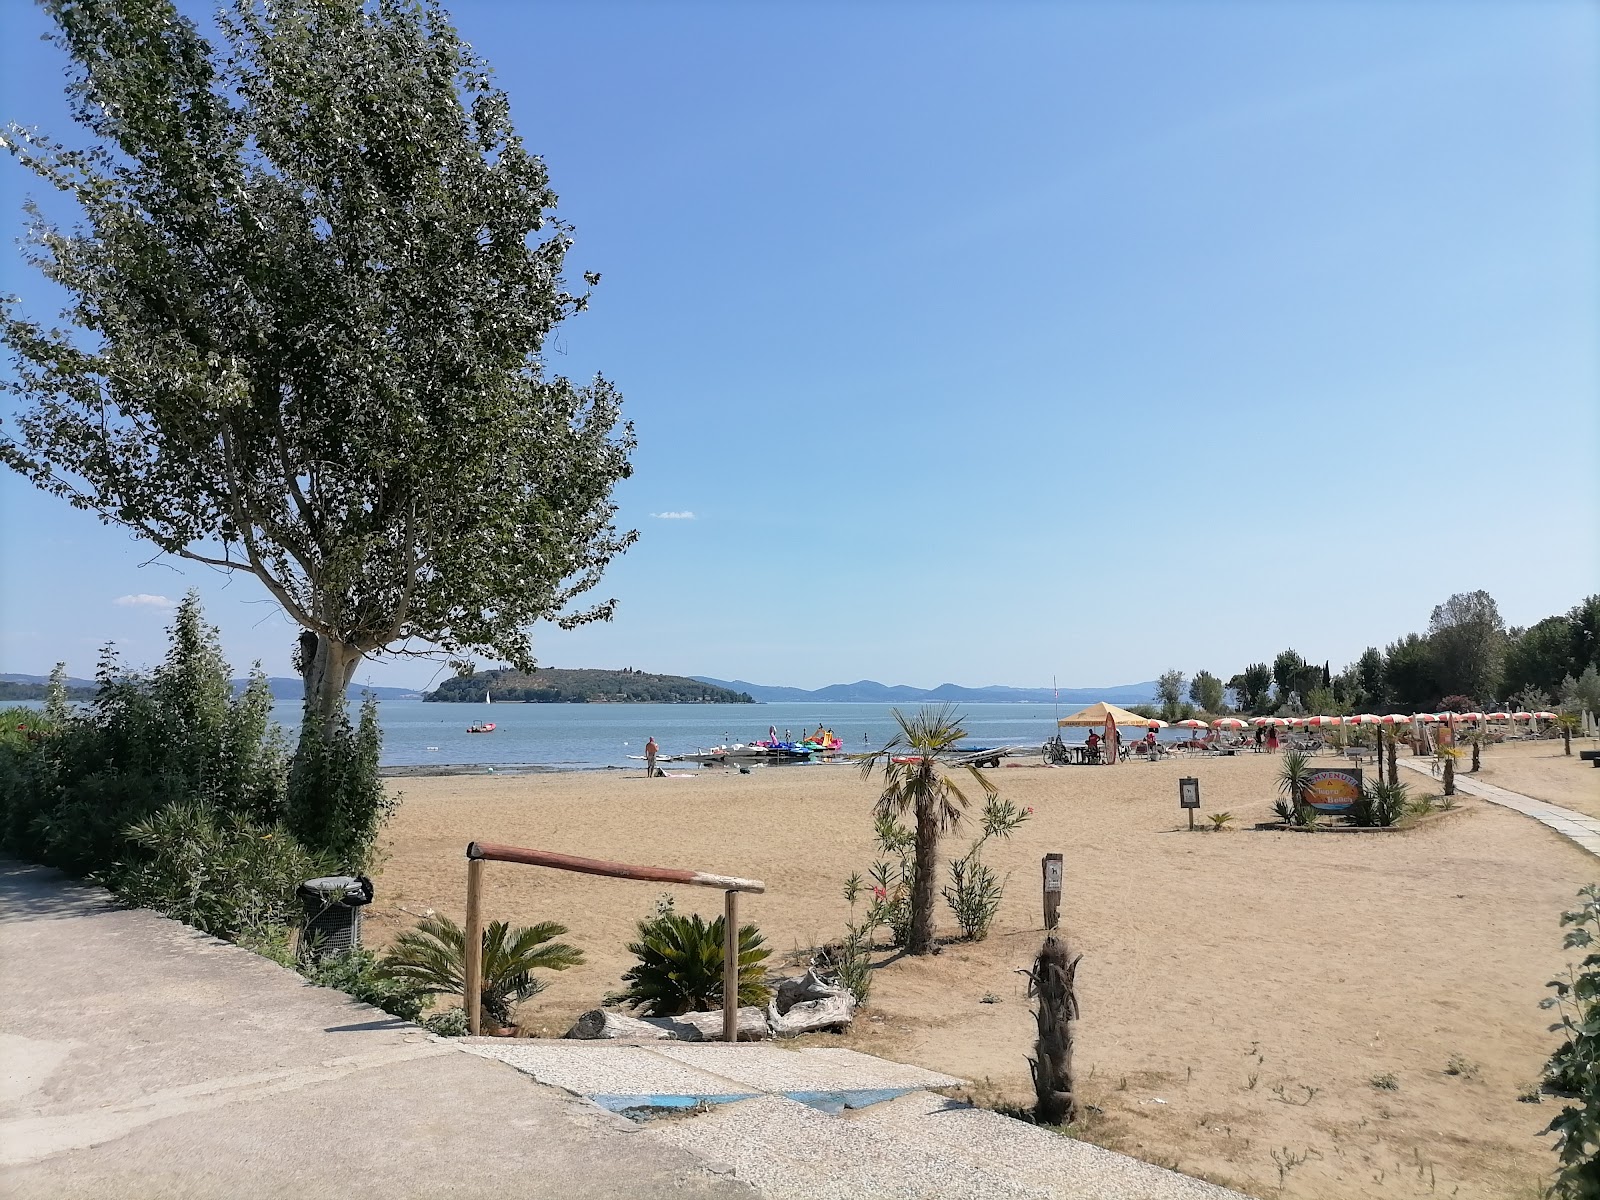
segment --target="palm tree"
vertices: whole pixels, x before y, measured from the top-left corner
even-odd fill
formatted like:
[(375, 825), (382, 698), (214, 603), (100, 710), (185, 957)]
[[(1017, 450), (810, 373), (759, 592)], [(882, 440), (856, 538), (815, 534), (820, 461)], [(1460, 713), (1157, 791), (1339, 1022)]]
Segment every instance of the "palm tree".
[[(546, 984), (532, 976), (533, 970), (562, 970), (584, 963), (582, 952), (572, 945), (551, 940), (567, 933), (567, 928), (553, 921), (512, 929), (503, 920), (490, 923), (483, 932), (483, 960), (480, 999), (482, 1013), (489, 1024), (503, 1027), (511, 1024), (511, 1006), (541, 992)], [(399, 935), (382, 964), (387, 975), (410, 982), (425, 994), (461, 994), (464, 987), (464, 930), (449, 918), (438, 915), (420, 920), (414, 928)]]
[(1460, 748), (1454, 745), (1442, 744), (1435, 748), (1435, 755), (1442, 763), (1442, 795), (1447, 796), (1452, 796), (1456, 794), (1455, 781), (1455, 765), (1461, 754)]
[(1301, 821), (1310, 810), (1306, 798), (1311, 790), (1314, 770), (1307, 755), (1297, 751), (1291, 751), (1283, 756), (1277, 779), (1277, 790), (1288, 800), (1295, 821)]
[(1557, 717), (1556, 722), (1561, 731), (1564, 744), (1564, 754), (1569, 757), (1572, 753), (1571, 744), (1573, 733), (1579, 729), (1581, 721), (1578, 714), (1570, 711), (1564, 711)]
[[(894, 818), (911, 811), (915, 825), (915, 849), (911, 899), (911, 923), (906, 949), (911, 955), (927, 955), (934, 951), (934, 906), (939, 836), (959, 825), (969, 801), (959, 785), (939, 767), (941, 756), (947, 756), (967, 734), (953, 705), (926, 706), (909, 718), (896, 709), (892, 714), (900, 729), (880, 750), (863, 757), (862, 777), (870, 780), (875, 766), (882, 760), (884, 787), (875, 805), (878, 816)], [(997, 788), (974, 767), (969, 768), (972, 777), (987, 798), (997, 794)]]

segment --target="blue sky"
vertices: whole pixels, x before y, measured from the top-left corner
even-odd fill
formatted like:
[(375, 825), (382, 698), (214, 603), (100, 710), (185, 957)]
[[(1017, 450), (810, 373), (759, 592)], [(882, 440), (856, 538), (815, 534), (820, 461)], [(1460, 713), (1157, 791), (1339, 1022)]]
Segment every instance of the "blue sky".
[[(614, 623), (538, 638), (548, 666), (624, 666), (816, 687), (834, 680), (1089, 685), (1151, 678), (1166, 667), (1230, 674), (1287, 646), (1336, 665), (1414, 628), (1452, 591), (1487, 588), (1514, 624), (1563, 610), (1600, 584), (1596, 8), (1582, 3), (537, 4), (456, 1), (456, 23), (496, 68), (529, 146), (544, 155), (578, 240), (568, 268), (604, 273), (594, 304), (550, 345), (553, 369), (579, 377), (601, 369), (622, 387), (641, 442), (620, 517), (643, 535), (597, 591), (622, 601)], [(171, 562), (7, 475), (0, 479), (0, 670), (42, 672), (58, 657), (87, 675), (98, 644), (114, 638), (136, 662), (159, 655), (165, 610), (153, 600), (199, 587), (234, 659), (286, 674), (293, 631), (253, 581)], [(7, 21), (0, 114), (65, 134), (59, 52), (33, 40), (44, 19), (22, 0), (2, 0)], [(46, 317), (57, 302), (6, 247), (0, 286)], [(0, 163), (0, 208), (9, 240), (37, 183)], [(419, 685), (433, 668), (407, 660), (363, 667), (361, 680)]]

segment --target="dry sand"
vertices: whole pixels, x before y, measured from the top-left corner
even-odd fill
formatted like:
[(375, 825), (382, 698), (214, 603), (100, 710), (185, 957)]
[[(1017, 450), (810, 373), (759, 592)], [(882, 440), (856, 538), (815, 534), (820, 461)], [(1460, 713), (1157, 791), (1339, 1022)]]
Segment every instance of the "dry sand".
[[(1492, 784), (1600, 818), (1600, 770), (1579, 757), (1578, 750), (1600, 748), (1600, 740), (1573, 738), (1573, 755), (1565, 756), (1561, 739), (1545, 739), (1497, 744), (1487, 748), (1481, 759), (1481, 768), (1477, 776)], [(1470, 764), (1470, 747), (1465, 747), (1461, 770)]]
[[(1517, 1102), (1555, 1043), (1537, 1003), (1565, 961), (1557, 921), (1579, 887), (1600, 877), (1596, 860), (1545, 826), (1473, 799), (1421, 828), (1403, 833), (1303, 834), (1252, 829), (1270, 816), (1275, 759), (1251, 757), (1096, 768), (1014, 767), (990, 772), (1008, 799), (1034, 807), (1035, 817), (988, 858), (1012, 879), (991, 938), (918, 961), (882, 955), (870, 1004), (843, 1043), (973, 1079), (990, 1099), (1027, 1099), (1032, 1022), (1020, 974), (1040, 942), (1039, 857), (1049, 850), (1066, 854), (1065, 926), (1082, 955), (1078, 1071), (1087, 1099), (1104, 1110), (1087, 1132), (1096, 1141), (1267, 1197), (1535, 1197), (1555, 1158), (1540, 1132), (1557, 1107)], [(778, 955), (837, 938), (847, 915), (840, 881), (871, 862), (871, 787), (849, 768), (815, 766), (651, 781), (631, 772), (403, 780), (404, 802), (389, 828), (372, 930), (380, 942), (430, 908), (462, 918), (466, 843), (473, 838), (765, 879), (768, 893), (744, 899), (742, 918), (758, 922)], [(518, 1013), (525, 1028), (554, 1035), (616, 984), (630, 961), (623, 946), (662, 888), (493, 863), (487, 869), (486, 914), (519, 922), (559, 919), (589, 957)], [(1218, 834), (1180, 830), (1176, 779), (1187, 773), (1201, 779), (1203, 811), (1232, 810), (1240, 827)], [(678, 906), (716, 915), (720, 893), (677, 888)], [(1371, 1079), (1393, 1074), (1399, 1090), (1376, 1089)], [(1467, 1074), (1445, 1073), (1456, 1056), (1472, 1064)], [(1496, 766), (1522, 761), (1496, 749)], [(941, 904), (941, 933), (956, 932)]]

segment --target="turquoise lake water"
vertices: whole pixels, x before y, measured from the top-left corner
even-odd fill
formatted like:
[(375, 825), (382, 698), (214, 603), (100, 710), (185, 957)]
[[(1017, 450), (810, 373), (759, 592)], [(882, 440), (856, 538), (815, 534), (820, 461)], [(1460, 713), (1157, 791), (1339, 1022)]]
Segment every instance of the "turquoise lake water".
[[(654, 735), (664, 755), (689, 753), (728, 742), (746, 742), (766, 739), (770, 726), (802, 738), (821, 725), (832, 730), (849, 752), (881, 746), (895, 732), (891, 705), (851, 703), (783, 703), (752, 705), (590, 704), (462, 704), (385, 701), (380, 708), (384, 736), (383, 763), (388, 766), (476, 764), (567, 769), (639, 766), (629, 755), (642, 755), (645, 741)], [(960, 706), (971, 745), (1041, 744), (1055, 732), (1052, 706), (1023, 704), (973, 704)], [(292, 731), (298, 725), (299, 704), (288, 702), (274, 708), (279, 721)], [(468, 725), (493, 720), (497, 730), (488, 734), (467, 734)], [(1062, 730), (1065, 740), (1082, 741), (1087, 730)]]

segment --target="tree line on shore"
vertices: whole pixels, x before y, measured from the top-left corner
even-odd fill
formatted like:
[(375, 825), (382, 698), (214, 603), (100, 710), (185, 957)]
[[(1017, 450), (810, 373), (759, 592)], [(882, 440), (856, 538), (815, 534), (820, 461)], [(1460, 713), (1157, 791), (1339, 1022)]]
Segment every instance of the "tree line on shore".
[(541, 668), (536, 673), (507, 668), (476, 672), (447, 679), (422, 699), (432, 702), (482, 702), (486, 695), (495, 702), (558, 703), (755, 703), (750, 695), (684, 677), (645, 673), (628, 667), (622, 670)]
[(1334, 672), (1330, 663), (1317, 664), (1292, 647), (1281, 652), (1270, 662), (1254, 662), (1227, 679), (1203, 669), (1190, 678), (1176, 668), (1161, 674), (1157, 702), (1134, 710), (1170, 721), (1206, 714), (1237, 712), (1252, 715), (1315, 713), (1333, 715), (1373, 712), (1473, 711), (1506, 705), (1530, 711), (1558, 708), (1575, 714), (1584, 709), (1600, 714), (1600, 593), (1588, 597), (1564, 613), (1555, 614), (1526, 627), (1507, 626), (1492, 595), (1480, 590), (1453, 595), (1433, 610), (1425, 633), (1410, 632), (1381, 648), (1369, 645), (1355, 661)]

